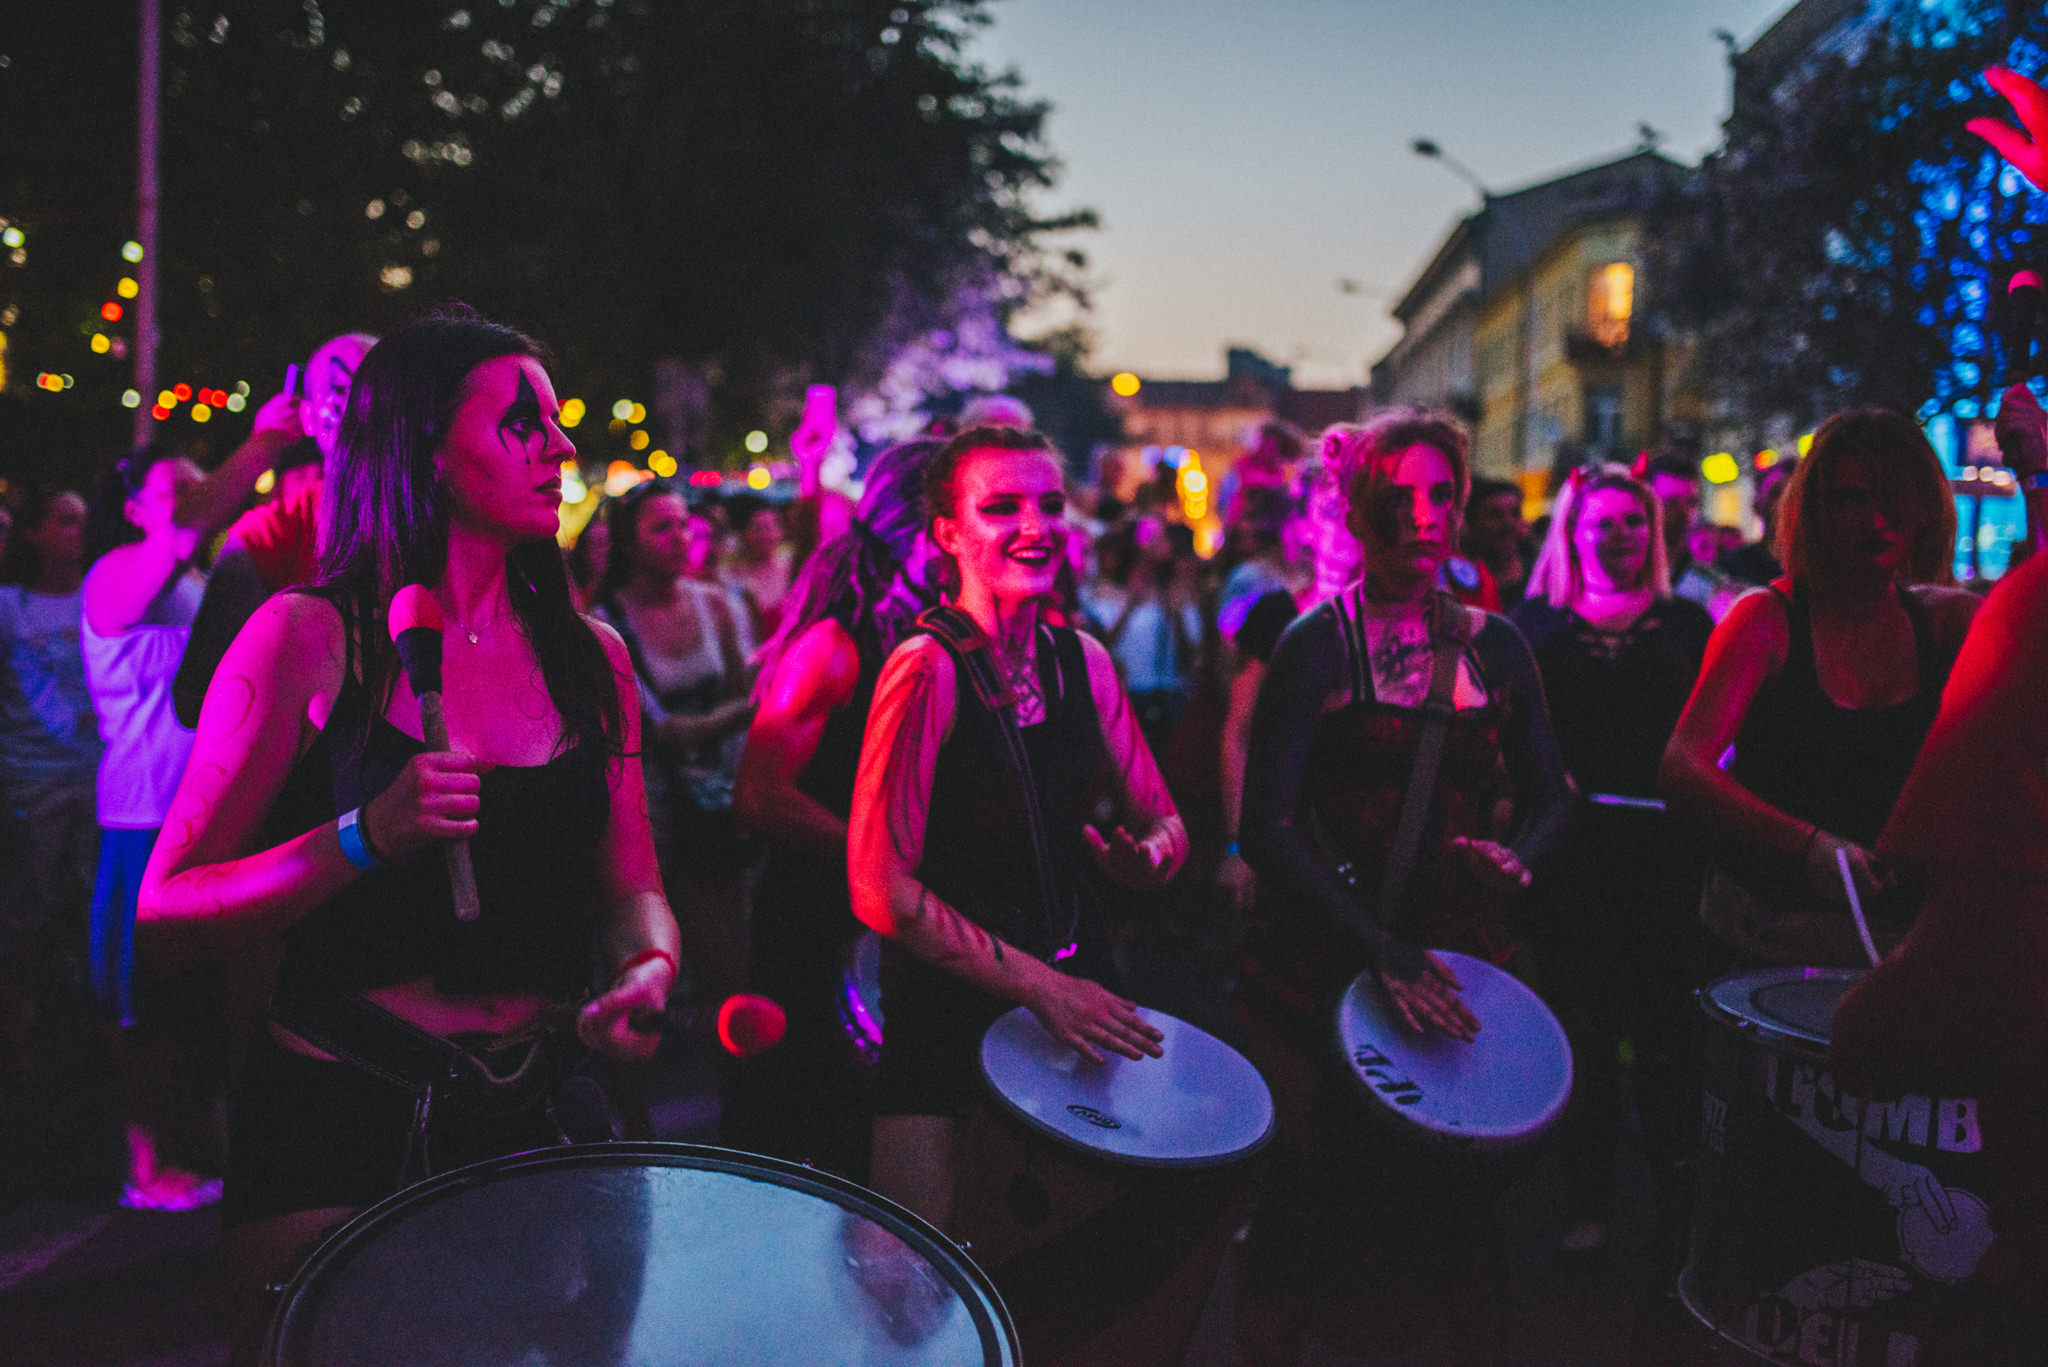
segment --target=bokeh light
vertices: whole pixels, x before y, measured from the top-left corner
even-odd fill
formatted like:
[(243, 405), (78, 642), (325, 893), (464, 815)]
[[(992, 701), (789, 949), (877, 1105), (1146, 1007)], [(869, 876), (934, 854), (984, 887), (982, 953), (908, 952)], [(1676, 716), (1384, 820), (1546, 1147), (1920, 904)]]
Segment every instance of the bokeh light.
[(747, 483), (750, 488), (759, 491), (765, 490), (770, 486), (772, 479), (770, 472), (765, 466), (755, 465), (748, 470), (747, 477)]
[(1703, 477), (1713, 484), (1724, 484), (1732, 482), (1739, 476), (1739, 468), (1731, 453), (1721, 452), (1709, 456), (1702, 460), (1700, 469)]
[(628, 446), (635, 451), (643, 451), (650, 445), (650, 436), (645, 430), (635, 429), (628, 438)]
[(246, 405), (246, 399), (242, 394), (236, 393), (227, 396), (223, 405), (229, 412), (236, 413), (243, 411)]
[(259, 495), (267, 495), (274, 490), (276, 483), (276, 474), (274, 469), (267, 469), (260, 474), (254, 485), (255, 492)]
[(212, 407), (204, 403), (197, 403), (190, 409), (190, 417), (195, 422), (203, 423), (208, 422), (213, 414)]
[(11, 248), (16, 248), (22, 246), (25, 240), (25, 235), (19, 227), (9, 226), (4, 231), (0, 231), (0, 243)]
[(109, 301), (100, 308), (100, 315), (106, 322), (117, 322), (123, 317), (124, 311), (121, 305), (114, 301)]
[(189, 401), (193, 396), (193, 389), (188, 383), (180, 382), (172, 386), (172, 392), (178, 401)]
[(1134, 397), (1141, 389), (1141, 380), (1132, 372), (1120, 372), (1111, 378), (1110, 385), (1113, 393), (1121, 397)]
[(140, 393), (132, 388), (124, 391), (121, 397), (122, 406), (131, 409), (140, 408), (141, 400)]
[(564, 429), (574, 428), (581, 422), (586, 412), (586, 404), (579, 398), (569, 398), (561, 404), (557, 422)]
[(139, 283), (131, 277), (122, 277), (117, 284), (117, 293), (121, 298), (130, 299), (137, 297), (139, 290)]
[(630, 399), (620, 399), (614, 403), (611, 409), (613, 418), (622, 422), (630, 421), (635, 405)]
[(94, 333), (90, 342), (91, 349), (98, 354), (106, 354), (111, 348), (111, 341), (105, 334)]
[(132, 264), (141, 262), (144, 257), (144, 250), (139, 242), (131, 240), (124, 243), (121, 249), (121, 255), (124, 260)]
[(759, 430), (754, 430), (747, 433), (744, 439), (745, 448), (751, 453), (758, 454), (766, 451), (768, 444), (768, 438), (766, 432)]
[(677, 471), (677, 461), (664, 450), (657, 450), (648, 455), (648, 467), (658, 476), (664, 478), (673, 477)]

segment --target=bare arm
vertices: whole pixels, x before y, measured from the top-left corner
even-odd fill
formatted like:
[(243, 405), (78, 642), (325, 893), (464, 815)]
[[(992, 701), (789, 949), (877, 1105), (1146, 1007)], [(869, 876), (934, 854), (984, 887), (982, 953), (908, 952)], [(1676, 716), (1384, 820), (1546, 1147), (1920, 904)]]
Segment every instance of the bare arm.
[[(148, 941), (170, 953), (191, 948), (215, 926), (245, 938), (275, 935), (354, 881), (359, 872), (343, 855), (332, 820), (274, 847), (257, 848), (262, 830), (316, 714), (323, 722), (342, 683), (341, 621), (330, 604), (295, 594), (264, 605), (229, 651), (202, 713), (193, 752), (138, 892), (138, 924), (154, 928)], [(411, 759), (393, 785), (364, 805), (364, 830), (380, 853), (392, 858), (437, 840), (474, 834), (478, 787), (476, 761), (460, 754), (435, 752)]]
[(236, 536), (230, 533), (208, 583), (173, 685), (174, 708), (180, 724), (196, 727), (209, 688), (221, 662), (240, 631), (270, 594), (251, 556)]
[[(1243, 794), (1251, 717), (1267, 667), (1263, 659), (1245, 659), (1230, 683), (1226, 714), (1220, 738), (1219, 755), (1220, 796), (1226, 843), (1234, 846), (1240, 839)], [(1245, 910), (1251, 905), (1255, 894), (1255, 875), (1239, 853), (1226, 849), (1218, 868), (1217, 881), (1228, 888), (1237, 910)]]
[(901, 645), (884, 666), (866, 732), (848, 835), (849, 879), (855, 913), (864, 924), (902, 944), (913, 954), (991, 994), (1032, 1007), (1053, 1035), (1095, 1062), (1101, 1061), (1098, 1045), (1132, 1057), (1158, 1050), (1151, 1031), (1131, 1013), (1135, 1008), (1093, 983), (1068, 977), (996, 938), (936, 897), (918, 878), (938, 753), (951, 729), (956, 685), (952, 661), (939, 643), (919, 635)]
[[(259, 477), (274, 466), (277, 458), (288, 446), (306, 436), (300, 416), (300, 400), (292, 391), (296, 376), (288, 380), (284, 391), (268, 399), (256, 412), (250, 436), (218, 467), (205, 478), (183, 491), (178, 500), (175, 517), (177, 525), (189, 532), (194, 546), (226, 526), (241, 510)], [(189, 557), (193, 548), (189, 545), (183, 553)]]
[(767, 683), (741, 758), (734, 793), (734, 813), (744, 828), (823, 858), (844, 859), (847, 846), (847, 823), (803, 790), (798, 781), (816, 753), (831, 714), (847, 704), (859, 683), (860, 657), (852, 637), (835, 621), (828, 619), (814, 624), (792, 643)]
[(1083, 830), (1105, 874), (1125, 886), (1142, 889), (1161, 886), (1172, 878), (1186, 858), (1188, 843), (1186, 830), (1144, 738), (1107, 648), (1090, 636), (1080, 636), (1091, 689), (1116, 783), (1121, 824), (1105, 838), (1089, 826)]
[(1762, 801), (1720, 767), (1720, 760), (1735, 740), (1759, 692), (1782, 669), (1789, 649), (1789, 618), (1780, 598), (1769, 590), (1756, 590), (1744, 596), (1712, 633), (1699, 679), (1667, 746), (1659, 773), (1660, 785), (1675, 807), (1706, 822), (1714, 831), (1794, 863), (1804, 858), (1813, 828)]
[(610, 811), (600, 855), (601, 905), (598, 945), (601, 976), (609, 977), (610, 987), (584, 1009), (578, 1031), (586, 1045), (617, 1057), (640, 1060), (651, 1056), (660, 1042), (655, 1019), (665, 1006), (675, 978), (681, 936), (662, 887), (650, 829), (642, 777), (637, 682), (624, 642), (607, 626), (596, 627), (613, 668), (626, 720), (625, 753), (610, 768)]

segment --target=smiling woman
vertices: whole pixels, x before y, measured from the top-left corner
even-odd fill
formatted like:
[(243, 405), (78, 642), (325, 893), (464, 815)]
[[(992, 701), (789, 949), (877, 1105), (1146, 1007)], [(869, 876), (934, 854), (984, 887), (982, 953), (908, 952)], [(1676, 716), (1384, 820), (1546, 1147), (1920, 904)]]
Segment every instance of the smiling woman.
[[(1082, 873), (1090, 858), (1113, 882), (1139, 889), (1164, 885), (1185, 858), (1186, 836), (1106, 650), (1091, 638), (1042, 622), (1039, 608), (1054, 586), (1065, 545), (1063, 470), (1045, 438), (1012, 429), (975, 428), (956, 436), (931, 462), (925, 483), (932, 539), (950, 560), (954, 591), (888, 659), (876, 687), (848, 828), (850, 878), (856, 915), (886, 938), (882, 972), (887, 1028), (879, 1062), (872, 1186), (945, 1228), (952, 1215), (960, 1121), (979, 1091), (978, 1052), (985, 1029), (1015, 1003), (1029, 1006), (1053, 1037), (1095, 1063), (1106, 1049), (1133, 1059), (1159, 1055), (1159, 1032), (1137, 1016), (1135, 1005), (1095, 980), (1112, 974), (1100, 928), (1082, 897)], [(1098, 797), (1115, 811), (1106, 832), (1095, 828)]]
[[(282, 938), (277, 984), (234, 1105), (222, 1236), (236, 1305), (237, 1356), (250, 1354), (260, 1323), (260, 1289), (312, 1235), (429, 1171), (562, 1140), (547, 1093), (575, 1041), (618, 1058), (647, 1058), (659, 1039), (644, 1023), (662, 1010), (676, 973), (677, 927), (660, 890), (642, 795), (636, 686), (622, 642), (576, 613), (554, 535), (560, 462), (572, 455), (535, 342), (464, 312), (410, 322), (373, 348), (357, 373), (326, 488), (328, 534), (316, 585), (271, 599), (230, 647), (205, 698), (191, 760), (143, 879), (138, 919), (166, 959)], [(421, 709), (386, 635), (391, 599), (406, 585), (426, 586), (447, 621), (444, 699), (451, 751), (426, 750)], [(469, 841), (482, 910), (474, 921), (457, 920), (444, 853), (449, 840)]]

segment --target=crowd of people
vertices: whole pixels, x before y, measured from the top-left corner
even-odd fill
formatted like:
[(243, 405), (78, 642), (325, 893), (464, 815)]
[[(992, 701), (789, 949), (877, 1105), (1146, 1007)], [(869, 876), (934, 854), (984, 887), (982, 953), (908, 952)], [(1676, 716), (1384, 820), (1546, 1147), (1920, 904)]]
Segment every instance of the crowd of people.
[[(1162, 1036), (1124, 992), (1134, 918), (1160, 918), (1207, 938), (1279, 1117), (1238, 1287), (1245, 1360), (1295, 1362), (1306, 1334), (1382, 1355), (1444, 1325), (1460, 1364), (1508, 1361), (1507, 1268), (1492, 1210), (1501, 1174), (1424, 1160), (1362, 1124), (1323, 1037), (1332, 998), (1367, 974), (1408, 1027), (1470, 1042), (1484, 1031), (1444, 950), (1486, 961), (1535, 987), (1565, 1027), (1577, 1081), (1560, 1140), (1572, 1210), (1561, 1252), (1591, 1254), (1611, 1239), (1623, 1114), (1631, 1097), (1654, 1174), (1660, 1260), (1681, 1260), (1697, 1087), (1692, 990), (1738, 968), (1864, 966), (1858, 921), (1888, 957), (1843, 1006), (1842, 1066), (1875, 1096), (1948, 1068), (1980, 1094), (1998, 1249), (1974, 1284), (1971, 1353), (2038, 1338), (2048, 1205), (2028, 1143), (2042, 1133), (2039, 879), (2043, 557), (1990, 599), (1951, 580), (1956, 510), (1940, 460), (1914, 421), (1879, 409), (1839, 413), (1757, 482), (1758, 539), (1705, 523), (1697, 462), (1677, 450), (1569, 470), (1532, 526), (1524, 487), (1473, 475), (1465, 430), (1447, 415), (1397, 408), (1311, 436), (1267, 423), (1220, 494), (1222, 545), (1203, 558), (1164, 470), (1122, 491), (1083, 483), (1015, 400), (990, 401), (868, 459), (858, 503), (809, 482), (788, 502), (651, 478), (603, 505), (565, 552), (558, 543), (561, 463), (574, 454), (534, 341), (459, 309), (323, 343), (210, 473), (169, 441), (127, 455), (93, 491), (35, 490), (0, 521), (0, 1075), (33, 1075), (35, 1011), (57, 981), (91, 994), (125, 1110), (128, 1205), (173, 1210), (222, 1200), (239, 1357), (261, 1329), (262, 1292), (322, 1230), (424, 1174), (582, 1135), (561, 1086), (591, 1071), (613, 1094), (601, 1131), (645, 1134), (631, 1070), (654, 1053), (669, 1004), (769, 997), (787, 1022), (777, 1047), (733, 1059), (722, 1082), (727, 1142), (841, 1172), (948, 1226), (983, 1030), (1019, 1003), (1083, 1058), (1157, 1056)], [(2033, 503), (2048, 482), (2048, 419), (2022, 384), (2005, 394), (1999, 436)], [(880, 1057), (842, 1016), (848, 968), (864, 933), (880, 935)], [(2007, 818), (1959, 818), (1969, 781), (2005, 783)]]

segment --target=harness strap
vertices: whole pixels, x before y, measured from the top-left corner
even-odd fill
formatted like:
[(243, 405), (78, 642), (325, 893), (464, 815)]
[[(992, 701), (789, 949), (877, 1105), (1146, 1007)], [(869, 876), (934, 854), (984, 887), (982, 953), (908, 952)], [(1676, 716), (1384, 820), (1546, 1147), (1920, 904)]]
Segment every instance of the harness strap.
[[(943, 605), (928, 610), (918, 618), (918, 626), (940, 642), (964, 671), (979, 701), (995, 720), (1010, 759), (1030, 837), (1039, 902), (1041, 929), (1049, 934), (1059, 922), (1054, 893), (1053, 863), (1037, 784), (1016, 718), (1017, 698), (996, 667), (990, 640), (969, 615), (955, 606)], [(1058, 946), (1072, 942), (1078, 930), (1078, 906), (1070, 909), (1065, 931), (1051, 936), (1050, 944)], [(1040, 648), (1054, 648), (1047, 632)]]

